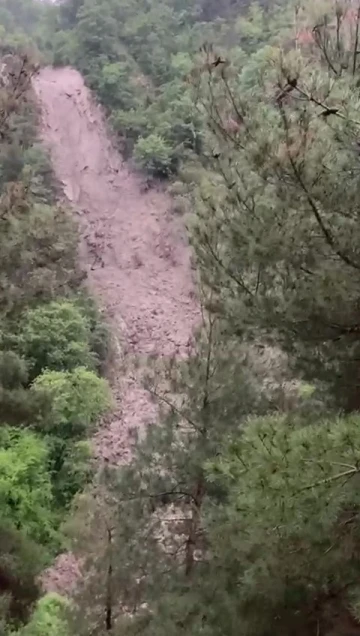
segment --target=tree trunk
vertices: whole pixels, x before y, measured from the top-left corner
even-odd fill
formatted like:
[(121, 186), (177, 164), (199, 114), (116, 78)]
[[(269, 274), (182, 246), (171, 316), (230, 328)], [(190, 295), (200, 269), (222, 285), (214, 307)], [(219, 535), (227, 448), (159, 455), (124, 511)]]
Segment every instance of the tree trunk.
[(108, 546), (109, 562), (107, 574), (107, 580), (106, 584), (107, 588), (106, 593), (105, 621), (105, 627), (108, 632), (112, 631), (113, 623), (113, 615), (112, 582), (112, 576), (113, 572), (112, 563), (112, 533), (111, 529), (108, 529)]
[(194, 567), (195, 559), (195, 552), (197, 544), (197, 539), (201, 523), (201, 515), (200, 517), (202, 503), (204, 498), (205, 490), (205, 481), (203, 475), (201, 474), (198, 480), (193, 497), (191, 516), (189, 522), (188, 539), (187, 537), (185, 552), (185, 573), (187, 577), (191, 576)]

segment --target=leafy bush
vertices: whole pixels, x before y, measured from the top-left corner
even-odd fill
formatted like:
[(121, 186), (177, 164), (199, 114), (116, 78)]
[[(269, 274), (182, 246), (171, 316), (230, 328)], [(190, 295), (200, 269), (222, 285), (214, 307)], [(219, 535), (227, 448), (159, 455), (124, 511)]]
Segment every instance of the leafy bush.
[(17, 181), (24, 167), (24, 157), (21, 148), (18, 144), (13, 143), (7, 147), (1, 149), (0, 158), (0, 183), (2, 187), (7, 181)]
[(31, 391), (48, 394), (52, 401), (52, 407), (49, 417), (40, 424), (43, 432), (47, 432), (65, 439), (80, 439), (91, 434), (98, 419), (111, 406), (110, 390), (107, 381), (99, 377), (93, 372), (81, 366), (71, 371), (46, 371), (37, 377)]
[(90, 327), (90, 333), (89, 342), (90, 348), (94, 356), (98, 370), (101, 371), (102, 367), (108, 356), (109, 350), (110, 335), (108, 327), (104, 319), (102, 314), (93, 298), (85, 293), (81, 293), (74, 302), (88, 322)]
[(22, 176), (25, 182), (29, 183), (32, 193), (37, 201), (45, 203), (51, 203), (53, 199), (53, 193), (55, 186), (55, 181), (52, 169), (50, 158), (44, 151), (40, 144), (34, 144), (24, 152), (24, 160), (25, 164), (22, 172)]
[(49, 450), (49, 462), (52, 476), (53, 492), (54, 500), (58, 509), (62, 511), (69, 507), (74, 496), (79, 492), (83, 490), (88, 483), (90, 483), (94, 475), (94, 466), (92, 460), (91, 444), (87, 441), (80, 441), (75, 443), (71, 440), (65, 440), (61, 437), (50, 435), (46, 438)]
[(74, 36), (72, 32), (59, 31), (54, 35), (53, 48), (53, 61), (54, 65), (59, 65), (73, 64), (76, 57), (77, 49), (77, 45)]
[(18, 354), (13, 351), (0, 351), (0, 423), (4, 423), (13, 426), (30, 426), (40, 418), (44, 418), (51, 404), (48, 396), (38, 393), (31, 392), (26, 388), (28, 384), (28, 372), (26, 362)]
[(24, 535), (41, 543), (45, 544), (54, 539), (54, 518), (52, 510), (53, 500), (50, 476), (47, 469), (48, 457), (48, 450), (45, 442), (40, 439), (35, 433), (4, 427), (0, 431), (0, 502), (2, 519), (22, 531)]
[(28, 377), (27, 366), (25, 361), (12, 351), (0, 351), (0, 386), (9, 390), (19, 388), (27, 384)]
[(119, 109), (113, 112), (110, 118), (110, 123), (115, 132), (122, 136), (122, 150), (126, 157), (130, 155), (133, 151), (134, 145), (139, 137), (147, 135), (149, 131), (149, 123), (147, 117), (146, 110), (139, 106), (138, 108), (127, 111)]
[(160, 136), (156, 134), (151, 134), (147, 137), (140, 137), (135, 145), (134, 152), (134, 158), (139, 167), (147, 171), (154, 176), (161, 177), (166, 177), (173, 171), (174, 167), (173, 152), (171, 146), (167, 144), (165, 140)]
[(40, 374), (44, 369), (61, 370), (70, 370), (78, 366), (93, 367), (95, 360), (90, 348), (90, 323), (75, 304), (67, 301), (54, 301), (48, 304), (31, 309), (26, 313), (20, 325), (19, 350), (27, 360), (33, 378)]
[(63, 597), (55, 593), (49, 593), (39, 600), (29, 623), (25, 626), (16, 632), (12, 632), (9, 636), (69, 636), (70, 633), (67, 625), (66, 612), (69, 606), (69, 601)]
[(181, 181), (176, 180), (169, 185), (168, 190), (171, 195), (175, 197), (178, 196), (182, 196), (187, 194), (187, 188), (186, 184)]
[(0, 576), (1, 580), (0, 601), (0, 633), (5, 634), (4, 624), (8, 621), (14, 626), (27, 620), (31, 608), (39, 593), (37, 578), (45, 564), (46, 553), (40, 545), (31, 540), (22, 532), (14, 528), (12, 524), (2, 519), (0, 526)]
[(50, 468), (55, 508), (62, 510), (68, 508), (74, 495), (85, 487), (91, 480), (93, 476), (93, 465), (91, 461), (91, 448), (88, 442), (84, 440), (92, 433), (99, 418), (110, 407), (111, 401), (110, 390), (106, 380), (100, 378), (93, 372), (81, 366), (71, 371), (46, 371), (36, 379), (29, 393), (49, 402), (49, 408), (43, 417), (39, 417), (35, 426), (45, 437), (48, 448), (48, 463)]
[(72, 219), (64, 209), (43, 204), (31, 205), (27, 199), (27, 190), (24, 184), (10, 184), (0, 200), (1, 211), (0, 234), (0, 301), (4, 314), (17, 314), (36, 301), (46, 301), (66, 292), (80, 284), (81, 276), (77, 263), (77, 232)]
[(126, 61), (124, 62), (118, 62), (106, 65), (102, 68), (101, 75), (99, 82), (99, 95), (103, 101), (113, 108), (117, 108), (129, 110), (135, 106), (135, 87), (131, 85), (130, 79), (132, 70), (130, 62)]

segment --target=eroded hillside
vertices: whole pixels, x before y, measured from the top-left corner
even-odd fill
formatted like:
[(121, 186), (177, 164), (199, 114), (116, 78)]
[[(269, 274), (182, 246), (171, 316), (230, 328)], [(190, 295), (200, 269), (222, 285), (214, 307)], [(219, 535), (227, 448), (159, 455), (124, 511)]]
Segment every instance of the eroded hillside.
[[(34, 84), (42, 109), (43, 117), (43, 138), (50, 150), (56, 175), (63, 185), (65, 195), (78, 216), (82, 237), (81, 256), (83, 265), (87, 269), (91, 286), (112, 323), (115, 338), (125, 352), (144, 354), (168, 354), (185, 352), (196, 320), (197, 310), (191, 273), (190, 255), (182, 222), (171, 215), (171, 199), (159, 188), (145, 189), (140, 178), (130, 171), (113, 147), (108, 137), (101, 110), (94, 102), (79, 73), (71, 68), (44, 68), (36, 78)], [(100, 432), (97, 444), (99, 454), (112, 460), (125, 459), (128, 453), (127, 432), (130, 428), (142, 426), (153, 417), (153, 409), (142, 389), (119, 378), (113, 392), (119, 396), (116, 416), (107, 429)]]

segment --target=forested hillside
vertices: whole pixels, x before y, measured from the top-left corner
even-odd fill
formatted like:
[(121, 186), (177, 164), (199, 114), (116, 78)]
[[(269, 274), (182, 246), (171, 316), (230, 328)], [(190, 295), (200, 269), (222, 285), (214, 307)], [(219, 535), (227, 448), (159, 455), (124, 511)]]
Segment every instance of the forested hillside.
[(37, 68), (36, 46), (29, 47), (24, 28), (37, 20), (36, 5), (23, 4), (24, 13), (16, 11), (14, 21), (14, 2), (9, 12), (1, 5), (1, 19), (4, 23), (2, 43), (0, 145), (0, 309), (1, 313), (0, 348), (0, 410), (1, 414), (0, 485), (1, 516), (0, 525), (0, 576), (1, 586), (0, 631), (16, 630), (27, 619), (40, 590), (37, 577), (63, 546), (60, 525), (75, 493), (82, 489), (92, 476), (90, 449), (86, 441), (90, 430), (111, 402), (106, 382), (98, 376), (106, 349), (105, 332), (94, 304), (82, 288), (83, 275), (77, 261), (77, 229), (68, 211), (57, 203), (58, 188), (49, 161), (37, 138), (38, 113), (31, 87), (31, 79)]
[[(52, 6), (29, 0), (0, 0), (0, 22), (3, 26), (0, 135), (0, 306), (1, 310), (0, 397), (2, 425), (0, 429), (0, 630), (7, 636), (169, 635), (202, 636), (355, 636), (360, 633), (360, 544), (359, 251), (360, 69), (359, 52), (360, 4), (349, 1), (254, 3), (231, 0), (67, 0)], [(186, 351), (172, 355), (129, 355), (126, 341), (117, 342), (124, 374), (138, 374), (158, 409), (148, 429), (135, 431), (129, 462), (93, 461), (89, 441), (103, 414), (112, 410), (109, 385), (102, 375), (109, 366), (109, 337), (96, 304), (85, 287), (78, 256), (79, 233), (48, 158), (38, 139), (39, 112), (30, 83), (40, 63), (75, 66), (103, 105), (116, 144), (134, 169), (146, 176), (148, 190), (167, 188), (175, 198), (170, 214), (187, 225), (201, 321)], [(41, 588), (41, 573), (64, 550), (72, 550), (80, 567), (74, 588), (55, 595)], [(150, 285), (153, 266), (140, 260), (135, 267), (148, 267)]]
[[(259, 44), (277, 35), (283, 26), (288, 26), (292, 19), (292, 12), (276, 11), (276, 4), (262, 13), (259, 5), (255, 4), (247, 18), (241, 10), (243, 2), (223, 2), (219, 3), (170, 0), (130, 0), (126, 2), (85, 0), (71, 0), (60, 5), (59, 30), (55, 38), (54, 53), (54, 64), (73, 64), (80, 70), (107, 110), (112, 128), (118, 136), (122, 152), (129, 156), (134, 155), (137, 164), (154, 176), (166, 177), (177, 172), (188, 162), (202, 154), (204, 132), (201, 115), (195, 106), (192, 92), (187, 81), (197, 52), (206, 41), (218, 44), (221, 51), (225, 46), (230, 57), (244, 61), (244, 51), (255, 50)], [(268, 28), (274, 20), (277, 30)]]

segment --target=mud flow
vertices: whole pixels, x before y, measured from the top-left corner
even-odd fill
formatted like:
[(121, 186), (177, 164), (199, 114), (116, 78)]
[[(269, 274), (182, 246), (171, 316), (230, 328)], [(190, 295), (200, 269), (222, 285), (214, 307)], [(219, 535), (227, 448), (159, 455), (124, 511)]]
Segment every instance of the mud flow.
[[(145, 191), (141, 178), (132, 172), (114, 148), (108, 136), (102, 111), (94, 101), (80, 74), (72, 68), (44, 68), (34, 80), (34, 86), (42, 111), (42, 137), (51, 154), (54, 171), (63, 188), (64, 194), (79, 221), (81, 237), (80, 259), (88, 274), (89, 285), (110, 322), (120, 359), (124, 353), (139, 354), (186, 355), (193, 329), (199, 319), (190, 264), (190, 254), (181, 220), (171, 215), (171, 199), (164, 191), (154, 188)], [(128, 461), (130, 454), (130, 433), (133, 428), (141, 429), (156, 418), (155, 407), (140, 384), (123, 375), (119, 368), (112, 381), (116, 407), (108, 423), (103, 425), (94, 440), (96, 456), (117, 463)], [(49, 583), (50, 588), (60, 590), (67, 586), (67, 577), (73, 578), (75, 566), (68, 555), (62, 555)]]

